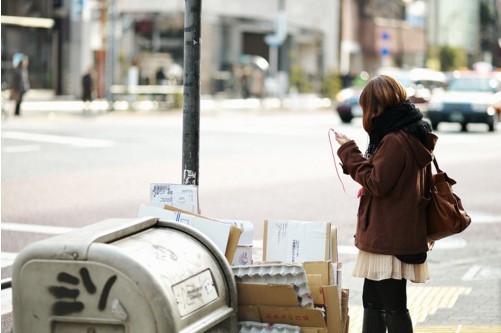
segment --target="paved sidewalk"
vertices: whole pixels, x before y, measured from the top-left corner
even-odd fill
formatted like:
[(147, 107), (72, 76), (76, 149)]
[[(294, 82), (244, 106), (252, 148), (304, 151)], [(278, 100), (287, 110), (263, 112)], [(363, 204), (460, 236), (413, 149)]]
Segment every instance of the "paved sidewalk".
[[(501, 240), (468, 242), (459, 236), (455, 236), (437, 242), (434, 249), (428, 253), (428, 262), (431, 279), (425, 284), (408, 283), (408, 305), (414, 325), (414, 333), (501, 333), (501, 250)], [(349, 333), (361, 333), (363, 317), (362, 296), (363, 279), (351, 277), (351, 273), (355, 262), (357, 249), (350, 245), (340, 245), (339, 250), (340, 261), (343, 265), (342, 287), (350, 290), (349, 310), (350, 322)], [(254, 260), (260, 260), (262, 253), (262, 249), (257, 247), (253, 254)]]
[[(447, 332), (461, 333), (466, 332), (484, 333), (495, 332), (501, 333), (501, 254), (499, 250), (501, 244), (501, 240), (485, 242), (480, 241), (468, 243), (457, 237), (441, 241), (429, 254), (428, 259), (431, 278), (426, 284), (408, 283), (408, 304), (415, 328), (415, 332), (432, 332), (436, 333)], [(363, 313), (361, 301), (362, 280), (350, 277), (354, 261), (344, 260), (344, 286), (350, 288), (350, 333), (360, 333)]]
[[(428, 262), (431, 279), (425, 284), (408, 283), (408, 305), (414, 325), (414, 333), (501, 333), (501, 251), (501, 240), (468, 242), (458, 236), (442, 240), (436, 244), (434, 249), (428, 254)], [(356, 247), (349, 245), (339, 246), (340, 260), (343, 265), (343, 277), (342, 287), (350, 290), (349, 310), (350, 322), (349, 333), (358, 333), (362, 332), (363, 310), (361, 301), (362, 293), (363, 279), (351, 277), (351, 272), (355, 262)], [(262, 249), (257, 247), (253, 254), (254, 260), (260, 260), (262, 253)]]

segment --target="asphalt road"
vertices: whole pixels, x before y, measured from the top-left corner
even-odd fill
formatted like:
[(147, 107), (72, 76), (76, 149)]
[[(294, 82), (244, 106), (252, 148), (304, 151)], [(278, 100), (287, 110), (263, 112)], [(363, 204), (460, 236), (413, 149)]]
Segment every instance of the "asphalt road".
[[(149, 183), (181, 183), (182, 145), (182, 112), (137, 115), (125, 113), (86, 117), (81, 116), (11, 118), (2, 124), (2, 222), (70, 227), (79, 227), (108, 218), (135, 216), (139, 204), (149, 202)], [(368, 141), (358, 120), (351, 125), (341, 125), (337, 117), (328, 110), (318, 111), (271, 112), (246, 110), (229, 112), (212, 112), (201, 116), (199, 188), (202, 215), (218, 218), (248, 219), (255, 224), (255, 239), (262, 237), (262, 221), (267, 218), (330, 220), (339, 226), (341, 244), (350, 243), (357, 200), (352, 199), (359, 187), (345, 176), (341, 176), (349, 195), (345, 195), (336, 173), (327, 135), (329, 128), (333, 127), (355, 139), (363, 149)], [(472, 126), (470, 132), (462, 133), (453, 125), (441, 127), (436, 154), (441, 167), (459, 182), (455, 187), (470, 211), (497, 216), (501, 215), (499, 196), (501, 153), (501, 132), (487, 133), (482, 125)], [(32, 235), (26, 239), (24, 233), (3, 232), (2, 237), (2, 251), (17, 252), (36, 237)]]
[[(135, 217), (140, 204), (149, 202), (149, 183), (181, 183), (182, 129), (182, 113), (173, 111), (161, 113), (111, 113), (94, 116), (85, 116), (78, 114), (56, 116), (32, 115), (2, 122), (1, 248), (2, 252), (2, 279), (9, 277), (12, 258), (29, 243), (48, 237), (62, 230), (46, 227), (77, 228), (109, 218)], [(358, 119), (351, 125), (341, 124), (338, 117), (330, 110), (286, 111), (244, 110), (202, 112), (201, 118), (199, 196), (201, 213), (207, 217), (250, 220), (255, 225), (254, 240), (261, 241), (263, 221), (268, 218), (306, 220), (330, 220), (338, 227), (338, 244), (349, 249), (354, 232), (357, 201), (354, 197), (358, 187), (348, 177), (340, 175), (349, 195), (344, 192), (335, 170), (328, 139), (328, 129), (332, 127), (356, 140), (362, 149), (367, 145), (367, 138)], [(461, 197), (466, 208), (478, 223), (460, 235), (465, 241), (474, 242), (501, 239), (501, 230), (491, 225), (501, 221), (500, 187), (501, 181), (501, 127), (494, 133), (488, 133), (482, 125), (471, 126), (468, 133), (459, 132), (459, 126), (444, 124), (439, 128), (436, 155), (441, 167), (458, 182), (454, 189)], [(350, 255), (348, 249), (341, 257)]]

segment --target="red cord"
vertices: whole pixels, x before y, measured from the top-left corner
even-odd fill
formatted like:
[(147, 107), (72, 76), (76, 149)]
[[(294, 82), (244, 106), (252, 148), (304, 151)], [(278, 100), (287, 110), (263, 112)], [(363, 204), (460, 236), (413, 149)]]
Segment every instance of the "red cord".
[(342, 186), (344, 192), (347, 196), (351, 198), (355, 198), (347, 193), (346, 189), (338, 170), (336, 160), (332, 142), (331, 137), (331, 132), (335, 133), (335, 130), (331, 128), (330, 128), (328, 132), (328, 136), (331, 150), (331, 152), (333, 159), (334, 165), (336, 172), (338, 178)]

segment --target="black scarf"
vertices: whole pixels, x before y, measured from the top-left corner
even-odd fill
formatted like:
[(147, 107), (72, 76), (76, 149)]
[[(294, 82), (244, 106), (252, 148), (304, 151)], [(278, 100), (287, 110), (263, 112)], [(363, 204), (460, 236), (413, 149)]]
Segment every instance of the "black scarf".
[(428, 147), (429, 145), (429, 138), (428, 133), (431, 133), (432, 129), (429, 123), (423, 120), (423, 116), (419, 109), (410, 101), (406, 100), (398, 105), (388, 108), (378, 117), (373, 119), (373, 128), (369, 136), (369, 144), (366, 153), (367, 157), (371, 156), (379, 145), (384, 136), (390, 133), (402, 130), (416, 137), (424, 145)]

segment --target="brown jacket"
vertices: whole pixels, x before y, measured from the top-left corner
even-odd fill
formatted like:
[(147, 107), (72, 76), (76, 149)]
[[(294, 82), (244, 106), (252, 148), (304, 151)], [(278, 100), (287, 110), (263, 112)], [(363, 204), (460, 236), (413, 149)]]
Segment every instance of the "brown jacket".
[[(365, 158), (353, 140), (342, 145), (338, 151), (344, 170), (357, 182), (363, 187), (359, 208), (355, 244), (360, 249), (368, 252), (380, 254), (400, 255), (422, 253), (428, 250), (426, 231), (425, 208), (428, 201), (424, 196), (425, 190), (425, 177), (426, 167), (432, 160), (433, 147), (426, 147), (416, 138), (404, 132), (389, 133), (383, 138), (378, 148), (370, 158)], [(431, 134), (435, 143), (437, 137)]]

